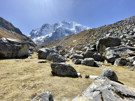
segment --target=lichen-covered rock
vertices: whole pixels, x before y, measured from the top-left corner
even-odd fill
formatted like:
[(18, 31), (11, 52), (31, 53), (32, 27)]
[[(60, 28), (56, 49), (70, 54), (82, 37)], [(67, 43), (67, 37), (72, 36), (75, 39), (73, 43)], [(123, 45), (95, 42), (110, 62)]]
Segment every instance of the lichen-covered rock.
[(4, 38), (0, 38), (0, 58), (21, 58), (27, 56), (28, 56), (29, 49), (29, 45), (28, 44), (16, 39)]
[(54, 76), (58, 76), (69, 77), (78, 77), (77, 72), (70, 64), (66, 63), (52, 63), (51, 65), (52, 73)]
[(119, 83), (112, 81), (108, 80), (110, 79), (104, 78), (99, 78), (93, 82), (82, 94), (77, 96), (77, 97), (72, 100), (73, 101), (135, 101), (135, 88), (132, 88), (125, 85), (123, 85)]
[(72, 58), (77, 59), (83, 59), (84, 58), (83, 55), (78, 54), (74, 54), (70, 56), (70, 59), (74, 59)]

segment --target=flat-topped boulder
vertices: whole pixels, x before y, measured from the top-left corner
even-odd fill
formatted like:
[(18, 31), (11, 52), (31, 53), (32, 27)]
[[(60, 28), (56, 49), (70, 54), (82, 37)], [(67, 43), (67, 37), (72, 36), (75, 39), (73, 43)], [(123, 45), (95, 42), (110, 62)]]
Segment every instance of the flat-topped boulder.
[(0, 38), (0, 58), (20, 58), (28, 56), (29, 49), (29, 45), (28, 44), (16, 39), (4, 38)]

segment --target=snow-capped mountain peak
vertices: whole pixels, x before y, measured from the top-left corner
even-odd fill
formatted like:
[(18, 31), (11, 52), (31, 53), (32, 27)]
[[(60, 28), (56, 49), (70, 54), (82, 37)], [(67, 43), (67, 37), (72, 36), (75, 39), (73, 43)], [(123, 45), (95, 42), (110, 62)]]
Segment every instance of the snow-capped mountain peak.
[(52, 25), (48, 24), (44, 24), (41, 26), (42, 27), (31, 31), (29, 35), (29, 36), (35, 43), (40, 44), (40, 43), (52, 41), (57, 40), (66, 36), (73, 35), (71, 34), (76, 34), (80, 32), (91, 28), (88, 28), (90, 27), (84, 26), (75, 22), (72, 22), (63, 21), (56, 23)]

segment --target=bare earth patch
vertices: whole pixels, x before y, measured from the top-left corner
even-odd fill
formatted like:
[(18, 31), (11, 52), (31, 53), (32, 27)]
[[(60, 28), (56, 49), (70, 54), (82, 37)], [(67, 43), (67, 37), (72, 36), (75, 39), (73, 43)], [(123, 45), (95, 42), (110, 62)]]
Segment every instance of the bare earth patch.
[(69, 62), (76, 70), (82, 74), (83, 78), (76, 78), (62, 77), (52, 76), (51, 74), (51, 70), (50, 63), (52, 62), (47, 61), (47, 63), (38, 63), (37, 55), (35, 54), (33, 55), (34, 59), (22, 59), (18, 60), (16, 59), (12, 59), (0, 60), (0, 101), (29, 101), (38, 94), (42, 92), (48, 91), (52, 92), (53, 95), (55, 100), (58, 101), (70, 101), (84, 90), (90, 85), (93, 80), (91, 79), (85, 79), (84, 76), (86, 74), (92, 75), (96, 75), (100, 76), (103, 68), (110, 68), (114, 70), (118, 76), (119, 80), (120, 81), (126, 85), (133, 87), (135, 87), (135, 80), (134, 82), (135, 76), (135, 71), (130, 71), (126, 68), (128, 67), (119, 67), (108, 65), (106, 64), (99, 68), (91, 67), (80, 65), (74, 65), (70, 60)]

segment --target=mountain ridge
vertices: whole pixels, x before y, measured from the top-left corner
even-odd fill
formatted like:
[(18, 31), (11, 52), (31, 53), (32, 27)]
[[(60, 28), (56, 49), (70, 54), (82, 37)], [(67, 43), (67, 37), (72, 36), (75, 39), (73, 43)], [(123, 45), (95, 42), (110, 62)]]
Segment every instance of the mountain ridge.
[(78, 33), (84, 30), (90, 29), (89, 27), (85, 26), (82, 25), (75, 22), (72, 22), (62, 21), (51, 25), (49, 24), (43, 24), (41, 27), (31, 31), (29, 35), (30, 38), (34, 40), (33, 41), (37, 43), (48, 42), (60, 39), (66, 36), (67, 36)]
[[(128, 39), (125, 39), (122, 41), (126, 40), (125, 41), (126, 44), (129, 39), (131, 39), (129, 40), (135, 44), (135, 16), (132, 16), (132, 17), (124, 19), (124, 20), (119, 21), (112, 24), (106, 25), (100, 27), (87, 30), (81, 32), (77, 34), (68, 36), (63, 38), (62, 39), (47, 43), (43, 43), (38, 47), (48, 47), (57, 46), (70, 47), (81, 44), (89, 44), (87, 43), (95, 44), (99, 39), (109, 36), (118, 37), (122, 39), (123, 39), (124, 37)], [(75, 40), (77, 41), (74, 41)]]

